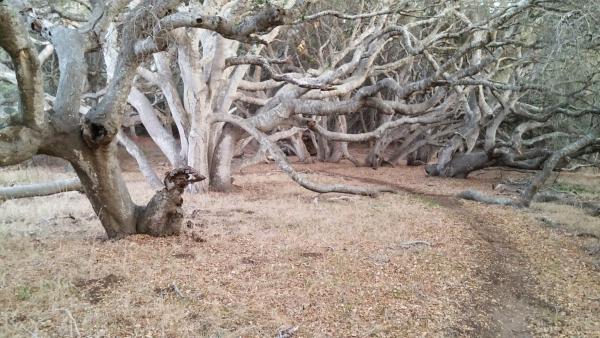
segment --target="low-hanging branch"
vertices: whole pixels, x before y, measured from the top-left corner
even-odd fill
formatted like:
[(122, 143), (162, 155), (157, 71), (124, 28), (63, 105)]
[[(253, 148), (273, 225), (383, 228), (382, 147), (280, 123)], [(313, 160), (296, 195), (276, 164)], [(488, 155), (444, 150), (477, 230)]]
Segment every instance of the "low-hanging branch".
[(541, 171), (535, 176), (530, 184), (521, 196), (521, 203), (526, 206), (529, 206), (534, 197), (546, 181), (550, 175), (555, 169), (558, 164), (563, 158), (592, 145), (600, 144), (600, 138), (598, 138), (594, 135), (588, 134), (556, 151), (546, 160)]
[[(576, 153), (586, 149), (588, 147), (600, 144), (600, 139), (591, 134), (588, 134), (569, 144), (553, 152), (545, 161), (540, 172), (537, 173), (521, 194), (518, 199), (512, 199), (500, 198), (489, 196), (477, 191), (469, 190), (459, 193), (457, 197), (489, 204), (509, 205), (519, 207), (529, 207), (531, 202), (535, 200), (536, 196), (545, 183), (548, 178), (563, 158), (567, 156), (576, 154)], [(545, 201), (542, 197), (541, 201)]]
[(48, 182), (28, 184), (26, 185), (20, 185), (9, 187), (0, 187), (0, 200), (6, 200), (51, 195), (63, 192), (74, 191), (82, 191), (81, 181), (77, 178), (71, 178), (67, 179)]
[(237, 21), (229, 20), (219, 15), (207, 15), (200, 13), (175, 13), (164, 17), (156, 24), (150, 37), (136, 43), (135, 50), (138, 55), (152, 53), (164, 49), (167, 41), (165, 34), (174, 29), (184, 27), (202, 28), (219, 33), (226, 38), (252, 44), (252, 43), (267, 44), (267, 42), (261, 39), (258, 35), (267, 33), (276, 27), (288, 24), (293, 25), (308, 21), (312, 21), (325, 16), (331, 16), (343, 19), (354, 20), (397, 13), (399, 10), (386, 10), (355, 15), (347, 14), (336, 11), (325, 11), (306, 16), (299, 20), (294, 20), (291, 12), (283, 8), (269, 4), (265, 6), (257, 13)]
[(330, 131), (323, 127), (315, 123), (309, 123), (309, 128), (314, 131), (333, 141), (354, 142), (363, 142), (383, 137), (386, 131), (406, 124), (430, 124), (439, 122), (451, 117), (447, 114), (434, 113), (416, 117), (402, 117), (392, 121), (387, 122), (381, 125), (375, 130), (368, 132), (356, 134), (350, 134)]
[(207, 29), (218, 33), (224, 37), (231, 39), (249, 43), (266, 43), (254, 34), (266, 32), (276, 27), (284, 24), (284, 18), (286, 11), (282, 8), (270, 5), (268, 5), (256, 14), (243, 18), (239, 22), (235, 22), (228, 20), (221, 16), (209, 15), (198, 13), (176, 13), (163, 17), (154, 27), (151, 36), (136, 43), (135, 50), (137, 55), (150, 54), (165, 48), (168, 40), (166, 36), (170, 30), (183, 27), (190, 27)]
[(323, 184), (317, 183), (308, 179), (296, 171), (289, 163), (285, 155), (281, 149), (269, 139), (269, 137), (252, 126), (243, 119), (234, 115), (222, 114), (213, 114), (209, 116), (210, 123), (223, 122), (231, 123), (242, 129), (255, 138), (264, 149), (268, 150), (271, 155), (278, 165), (278, 167), (296, 182), (306, 189), (320, 193), (327, 193), (332, 192), (370, 196), (374, 197), (385, 192), (395, 193), (397, 191), (390, 187), (378, 186), (380, 187), (369, 187), (351, 186), (340, 184)]

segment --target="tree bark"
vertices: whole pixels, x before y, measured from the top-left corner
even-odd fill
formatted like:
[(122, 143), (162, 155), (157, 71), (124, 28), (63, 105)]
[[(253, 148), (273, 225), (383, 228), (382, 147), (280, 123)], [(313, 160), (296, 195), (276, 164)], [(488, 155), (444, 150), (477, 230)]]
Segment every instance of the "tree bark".
[(156, 113), (151, 103), (145, 95), (136, 88), (132, 87), (128, 97), (128, 101), (138, 112), (144, 126), (154, 141), (159, 147), (168, 159), (171, 164), (174, 168), (180, 167), (183, 163), (177, 143), (173, 136), (163, 125), (156, 115)]
[(303, 162), (308, 163), (312, 162), (311, 156), (303, 140), (302, 139), (302, 134), (301, 132), (294, 135), (293, 135), (289, 138), (291, 142), (294, 149), (294, 151), (299, 161)]
[(206, 179), (194, 169), (188, 166), (183, 168), (174, 169), (166, 175), (164, 182), (164, 188), (156, 194), (140, 212), (137, 224), (137, 232), (148, 234), (154, 236), (163, 236), (176, 235), (180, 233), (183, 219), (183, 211), (181, 207), (183, 202), (182, 194), (188, 185)]
[(232, 190), (231, 163), (235, 150), (235, 146), (243, 134), (241, 130), (230, 123), (226, 123), (223, 128), (212, 157), (210, 176), (212, 190), (217, 191), (226, 192)]
[(252, 136), (260, 143), (261, 147), (269, 151), (278, 165), (278, 167), (295, 181), (303, 187), (312, 191), (321, 193), (336, 192), (350, 194), (354, 194), (374, 197), (382, 193), (387, 192), (396, 193), (395, 189), (383, 186), (369, 187), (351, 186), (339, 184), (320, 184), (312, 181), (301, 175), (291, 166), (282, 150), (276, 145), (264, 134), (243, 119), (235, 116), (223, 114), (213, 114), (211, 117), (211, 122), (214, 123), (219, 121), (234, 125), (243, 130)]
[(532, 200), (562, 159), (582, 149), (591, 145), (600, 143), (600, 138), (597, 138), (592, 135), (587, 135), (553, 153), (545, 162), (542, 169), (533, 179), (527, 188), (523, 193), (521, 197), (521, 203), (525, 206), (529, 206)]
[(483, 151), (472, 152), (474, 153), (461, 154), (457, 154), (445, 165), (441, 171), (439, 171), (438, 164), (427, 165), (425, 169), (428, 175), (432, 176), (436, 176), (460, 178), (467, 178), (468, 174), (473, 171), (488, 167), (494, 164), (495, 160), (491, 159), (487, 153)]
[(128, 137), (121, 130), (117, 135), (117, 140), (136, 161), (140, 170), (144, 176), (151, 187), (157, 189), (162, 187), (163, 185), (156, 173), (152, 167), (151, 164), (143, 152), (135, 143), (135, 142)]

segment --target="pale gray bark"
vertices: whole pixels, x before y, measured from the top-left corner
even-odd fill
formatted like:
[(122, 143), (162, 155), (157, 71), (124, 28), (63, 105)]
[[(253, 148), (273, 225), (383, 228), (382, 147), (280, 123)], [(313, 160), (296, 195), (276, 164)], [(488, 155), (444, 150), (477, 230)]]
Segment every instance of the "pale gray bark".
[(228, 191), (232, 189), (231, 168), (231, 161), (233, 157), (237, 141), (241, 136), (241, 132), (231, 125), (225, 125), (225, 126), (221, 134), (214, 152), (211, 163), (212, 167), (211, 172), (211, 188), (217, 191)]
[(430, 115), (419, 116), (421, 117), (402, 117), (393, 121), (387, 122), (378, 127), (376, 130), (369, 132), (357, 134), (349, 134), (329, 131), (318, 125), (312, 125), (308, 127), (331, 140), (350, 142), (362, 142), (383, 137), (386, 131), (407, 124), (428, 124), (440, 122), (449, 116), (436, 114)]
[(117, 134), (117, 140), (136, 161), (140, 170), (152, 188), (159, 189), (157, 188), (162, 188), (163, 185), (156, 173), (152, 167), (151, 164), (141, 149), (126, 135), (122, 131)]
[(279, 147), (269, 140), (267, 136), (252, 126), (245, 120), (235, 116), (220, 114), (213, 114), (211, 117), (212, 122), (226, 122), (234, 124), (255, 138), (264, 148), (268, 150), (280, 169), (296, 182), (305, 188), (309, 190), (321, 193), (335, 192), (371, 196), (376, 196), (381, 193), (388, 192), (394, 193), (396, 190), (390, 187), (371, 187), (351, 186), (340, 184), (320, 184), (310, 180), (306, 177), (295, 171), (288, 161), (286, 156)]
[[(60, 69), (59, 89), (53, 103), (53, 115), (45, 116), (40, 66), (37, 53), (30, 43), (26, 31), (17, 15), (4, 4), (0, 4), (0, 46), (13, 56), (13, 63), (17, 68), (17, 80), (21, 94), (21, 126), (1, 129), (3, 134), (19, 137), (19, 140), (10, 140), (6, 137), (1, 137), (11, 152), (9, 156), (0, 156), (2, 164), (27, 158), (28, 153), (33, 154), (37, 152), (66, 159), (72, 164), (83, 188), (109, 237), (120, 237), (130, 234), (145, 232), (157, 235), (162, 233), (148, 230), (143, 226), (146, 216), (164, 222), (165, 234), (171, 234), (174, 226), (181, 221), (169, 219), (172, 209), (165, 204), (165, 209), (151, 207), (152, 211), (134, 204), (125, 185), (116, 156), (116, 134), (119, 129), (126, 102), (139, 61), (133, 50), (134, 42), (145, 33), (143, 18), (148, 19), (148, 8), (145, 3), (125, 15), (122, 42), (113, 71), (113, 75), (105, 94), (99, 104), (91, 108), (81, 121), (79, 117), (82, 88), (86, 74), (83, 54), (87, 49), (95, 48), (91, 34), (102, 36), (103, 30), (109, 27), (109, 22), (97, 21), (94, 29), (81, 31), (58, 26), (48, 29), (58, 56)], [(153, 15), (162, 16), (178, 2), (165, 1), (152, 7)], [(112, 19), (110, 7), (100, 6), (101, 18)], [(170, 203), (182, 204), (179, 195), (169, 195)], [(15, 145), (20, 148), (20, 156), (13, 155)], [(37, 186), (38, 192), (49, 192), (57, 186), (42, 190)], [(163, 218), (153, 216), (164, 212)], [(111, 3), (117, 7), (122, 4)]]
[(143, 76), (146, 80), (159, 87), (165, 96), (168, 105), (179, 134), (180, 146), (180, 159), (186, 159), (188, 152), (188, 141), (190, 125), (189, 120), (189, 113), (184, 107), (176, 87), (173, 73), (171, 72), (168, 54), (165, 52), (154, 53), (154, 62), (157, 68), (157, 73), (153, 73), (143, 68), (138, 68), (138, 73)]
[(583, 137), (571, 143), (555, 152), (545, 161), (541, 171), (534, 177), (528, 187), (523, 193), (521, 197), (521, 203), (528, 207), (534, 197), (541, 188), (561, 160), (566, 157), (588, 146), (596, 144), (600, 144), (600, 138), (590, 134)]
[(11, 126), (0, 126), (0, 165), (9, 165), (19, 163), (32, 157), (37, 151), (41, 143), (41, 139), (46, 132), (47, 120), (44, 109), (43, 78), (36, 50), (29, 38), (28, 34), (15, 9), (9, 3), (0, 3), (0, 45), (9, 55), (15, 68), (15, 74), (20, 93), (19, 112), (17, 125)]
[(165, 155), (173, 167), (175, 168), (183, 165), (183, 161), (180, 155), (179, 147), (173, 135), (167, 131), (165, 127), (158, 118), (156, 113), (151, 103), (145, 95), (136, 88), (132, 87), (128, 97), (128, 101), (139, 113), (141, 120), (151, 137)]
[(82, 187), (78, 178), (72, 178), (61, 180), (48, 182), (19, 185), (8, 187), (0, 187), (0, 200), (5, 200), (49, 195), (71, 191), (81, 191)]
[(298, 158), (299, 161), (308, 163), (312, 162), (311, 157), (302, 139), (302, 133), (296, 133), (296, 134), (289, 137), (291, 143), (293, 147), (295, 153)]
[(475, 201), (480, 202), (487, 204), (496, 204), (500, 205), (511, 206), (515, 204), (514, 200), (507, 198), (488, 196), (478, 191), (472, 190), (466, 190), (456, 195), (458, 198)]

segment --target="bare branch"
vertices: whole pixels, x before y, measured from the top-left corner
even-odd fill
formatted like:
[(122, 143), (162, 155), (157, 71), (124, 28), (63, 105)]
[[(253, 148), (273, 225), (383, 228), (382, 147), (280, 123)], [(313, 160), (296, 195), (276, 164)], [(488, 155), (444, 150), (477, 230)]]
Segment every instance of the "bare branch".
[(189, 27), (202, 28), (219, 33), (224, 37), (230, 39), (250, 43), (265, 43), (255, 34), (265, 33), (276, 27), (284, 24), (284, 18), (286, 14), (285, 9), (270, 5), (266, 5), (259, 12), (253, 15), (245, 17), (238, 22), (234, 22), (226, 19), (220, 16), (216, 16), (199, 14), (178, 13), (172, 14), (161, 19), (159, 23), (155, 25), (152, 33), (150, 37), (136, 43), (135, 50), (137, 55), (148, 54), (162, 50), (166, 47), (166, 40), (165, 35), (171, 30), (182, 27)]
[(326, 90), (332, 90), (331, 86), (320, 83), (317, 79), (305, 78), (298, 78), (290, 74), (279, 74), (272, 68), (271, 63), (285, 63), (289, 60), (268, 60), (259, 56), (241, 56), (243, 57), (228, 58), (226, 61), (226, 67), (243, 64), (250, 64), (259, 66), (263, 68), (273, 80), (283, 82), (294, 84), (302, 88)]
[(466, 190), (456, 195), (458, 198), (475, 201), (487, 204), (495, 204), (500, 205), (511, 206), (515, 205), (515, 201), (511, 199), (498, 197), (488, 196), (478, 191), (474, 190)]
[(591, 145), (596, 145), (600, 144), (600, 138), (597, 138), (592, 135), (587, 135), (571, 143), (559, 150), (553, 153), (545, 162), (543, 166), (542, 171), (537, 174), (524, 192), (521, 197), (521, 203), (526, 206), (530, 206), (529, 205), (536, 194), (556, 167), (560, 160), (582, 149)]
[(401, 117), (396, 120), (387, 122), (381, 125), (376, 129), (370, 132), (355, 134), (349, 134), (329, 131), (317, 124), (309, 124), (310, 129), (326, 137), (331, 140), (349, 142), (361, 142), (381, 138), (387, 130), (395, 128), (405, 124), (427, 124), (439, 122), (450, 117), (446, 114), (432, 113), (434, 114), (429, 114), (418, 117)]
[(300, 19), (295, 20), (287, 23), (293, 25), (315, 20), (326, 16), (330, 16), (335, 17), (340, 19), (351, 20), (358, 20), (367, 18), (371, 18), (377, 16), (401, 13), (401, 11), (397, 9), (387, 9), (374, 12), (370, 13), (354, 14), (348, 14), (333, 10), (327, 10), (316, 13), (310, 15), (304, 16)]
[(211, 123), (220, 122), (226, 122), (231, 123), (241, 128), (256, 139), (264, 148), (268, 150), (278, 164), (279, 168), (287, 174), (296, 182), (305, 188), (316, 192), (323, 193), (334, 192), (372, 196), (376, 196), (381, 193), (386, 192), (396, 192), (395, 189), (388, 187), (375, 187), (371, 188), (367, 187), (350, 186), (338, 184), (320, 184), (309, 180), (294, 170), (287, 160), (285, 154), (264, 134), (252, 126), (243, 119), (234, 115), (218, 114), (211, 114), (210, 119)]
[(31, 197), (44, 196), (70, 191), (82, 191), (82, 187), (78, 178), (71, 178), (69, 179), (61, 180), (49, 182), (24, 185), (20, 185), (9, 187), (0, 187), (0, 200), (14, 199)]

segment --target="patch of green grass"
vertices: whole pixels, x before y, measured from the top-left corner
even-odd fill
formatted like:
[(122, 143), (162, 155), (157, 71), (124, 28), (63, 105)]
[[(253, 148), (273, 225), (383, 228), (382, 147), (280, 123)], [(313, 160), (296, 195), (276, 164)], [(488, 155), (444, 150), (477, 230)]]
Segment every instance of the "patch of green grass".
[(563, 182), (557, 182), (552, 185), (552, 188), (561, 192), (569, 193), (584, 194), (600, 194), (600, 191), (594, 189), (594, 187), (585, 185)]
[(419, 196), (417, 197), (420, 202), (426, 206), (432, 208), (436, 208), (441, 206), (441, 204), (439, 202), (432, 198), (425, 196)]
[(16, 291), (16, 298), (20, 301), (25, 301), (31, 298), (32, 294), (32, 290), (30, 287), (26, 286), (19, 286)]

